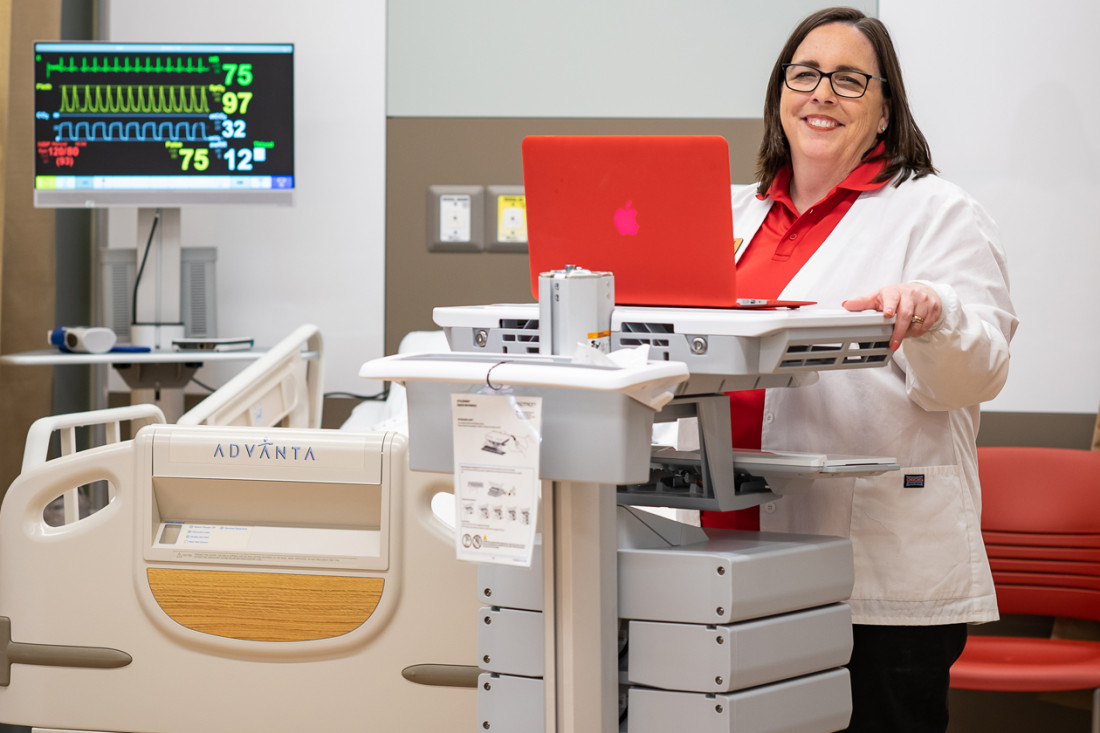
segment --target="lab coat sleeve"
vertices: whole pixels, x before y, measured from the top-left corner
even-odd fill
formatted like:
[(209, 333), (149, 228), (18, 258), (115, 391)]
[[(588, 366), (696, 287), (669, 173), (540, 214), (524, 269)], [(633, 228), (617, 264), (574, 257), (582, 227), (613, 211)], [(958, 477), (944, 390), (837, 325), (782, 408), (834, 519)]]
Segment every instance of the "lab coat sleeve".
[(905, 370), (907, 395), (918, 405), (930, 411), (958, 409), (995, 398), (1007, 379), (1009, 363), (1009, 344), (1018, 322), (1011, 303), (1005, 257), (998, 243), (996, 226), (979, 204), (958, 189), (954, 195), (929, 208), (930, 218), (913, 232), (905, 268), (908, 281), (922, 281), (934, 288), (942, 301), (942, 315), (926, 335), (906, 339), (896, 357)]

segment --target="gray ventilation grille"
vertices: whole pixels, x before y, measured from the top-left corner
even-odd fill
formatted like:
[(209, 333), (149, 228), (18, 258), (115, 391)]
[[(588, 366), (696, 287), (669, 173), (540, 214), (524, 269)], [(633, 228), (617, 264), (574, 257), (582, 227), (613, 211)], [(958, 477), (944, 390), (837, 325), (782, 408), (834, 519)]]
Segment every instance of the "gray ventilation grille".
[(813, 371), (822, 371), (879, 366), (890, 360), (889, 339), (893, 326), (885, 324), (876, 328), (877, 332), (866, 329), (833, 328), (812, 330), (808, 329), (793, 329), (761, 338), (759, 368), (762, 373), (791, 373)]
[(774, 369), (775, 372), (814, 370), (826, 370), (850, 368), (883, 364), (889, 359), (889, 341), (856, 341), (844, 340), (827, 343), (811, 343), (800, 339), (788, 343)]
[(104, 297), (111, 299), (104, 320), (104, 326), (112, 329), (116, 335), (117, 340), (124, 342), (129, 341), (130, 335), (131, 303), (131, 293), (135, 276), (136, 265), (133, 259), (133, 251), (128, 251), (131, 256), (122, 261), (117, 257), (109, 263), (105, 261), (103, 274), (105, 279)]
[(215, 285), (215, 272), (216, 250), (210, 246), (202, 248), (182, 248), (181, 253), (181, 317), (185, 325), (185, 335), (189, 338), (212, 338), (216, 336)]
[[(212, 247), (181, 247), (180, 284), (180, 312), (187, 338), (216, 338), (216, 316), (215, 277), (216, 249)], [(119, 343), (129, 343), (134, 282), (137, 269), (136, 249), (111, 248), (99, 250), (101, 323), (114, 331)]]
[(503, 353), (520, 353), (535, 354), (539, 353), (539, 321), (535, 319), (501, 319), (496, 334), (500, 340)]
[(670, 337), (675, 333), (673, 324), (655, 323), (625, 322), (621, 326), (621, 331), (617, 343), (620, 348), (627, 348), (648, 345), (650, 349), (649, 358), (653, 360), (669, 360)]

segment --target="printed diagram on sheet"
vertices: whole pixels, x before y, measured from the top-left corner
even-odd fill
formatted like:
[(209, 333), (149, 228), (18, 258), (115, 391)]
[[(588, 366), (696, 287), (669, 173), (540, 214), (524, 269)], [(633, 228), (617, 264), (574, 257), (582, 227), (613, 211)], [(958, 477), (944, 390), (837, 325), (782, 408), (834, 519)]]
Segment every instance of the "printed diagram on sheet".
[(457, 394), (452, 396), (452, 411), (455, 465), (456, 551), (459, 559), (529, 566), (534, 542), (539, 496), (539, 460), (541, 428), (541, 396)]

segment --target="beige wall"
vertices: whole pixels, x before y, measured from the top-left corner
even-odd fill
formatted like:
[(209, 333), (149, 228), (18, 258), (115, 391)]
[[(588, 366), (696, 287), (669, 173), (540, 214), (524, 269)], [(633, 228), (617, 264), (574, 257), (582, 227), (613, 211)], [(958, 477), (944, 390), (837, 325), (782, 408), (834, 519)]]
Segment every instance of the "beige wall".
[[(45, 331), (54, 326), (55, 279), (54, 214), (51, 210), (33, 208), (30, 181), (33, 174), (33, 157), (29, 154), (32, 141), (32, 41), (57, 37), (60, 28), (61, 0), (0, 0), (0, 139), (0, 170), (3, 186), (0, 198), (0, 354), (44, 348)], [(0, 492), (4, 492), (19, 471), (26, 432), (32, 421), (51, 412), (51, 370), (46, 367), (0, 367)]]

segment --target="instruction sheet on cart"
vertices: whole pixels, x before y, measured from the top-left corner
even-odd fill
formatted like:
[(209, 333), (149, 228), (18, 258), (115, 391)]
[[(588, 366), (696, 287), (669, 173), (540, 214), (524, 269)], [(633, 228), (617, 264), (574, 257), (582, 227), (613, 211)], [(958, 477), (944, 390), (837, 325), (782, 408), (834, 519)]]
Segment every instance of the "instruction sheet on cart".
[(471, 394), (454, 394), (452, 398), (452, 411), (455, 469), (456, 548), (458, 559), (480, 562), (527, 566), (531, 563), (540, 490), (539, 473), (542, 398), (538, 396)]

